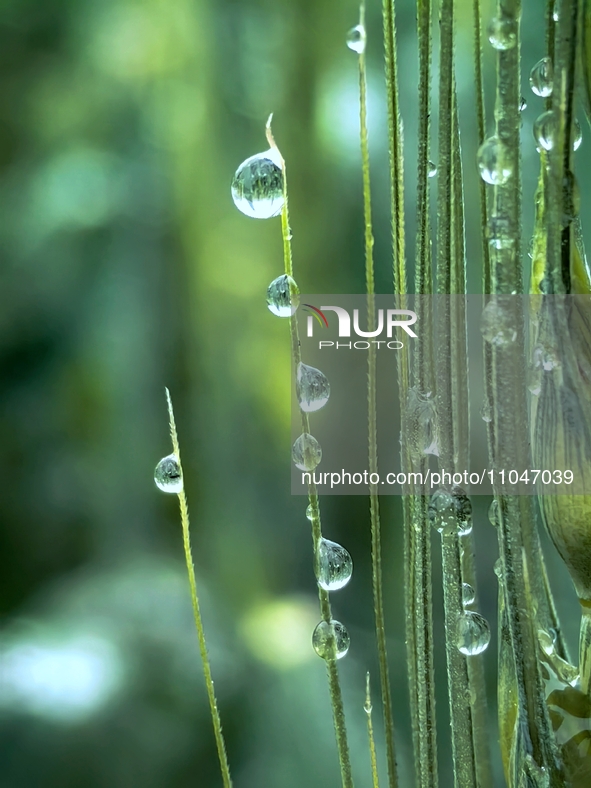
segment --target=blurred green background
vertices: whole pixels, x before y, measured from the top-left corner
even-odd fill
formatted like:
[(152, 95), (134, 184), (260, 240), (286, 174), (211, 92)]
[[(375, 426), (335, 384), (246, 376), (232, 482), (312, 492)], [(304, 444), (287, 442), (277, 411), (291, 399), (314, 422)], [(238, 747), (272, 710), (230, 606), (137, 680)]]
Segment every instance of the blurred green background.
[[(176, 499), (156, 491), (151, 477), (157, 460), (170, 452), (164, 387), (169, 386), (175, 405), (191, 512), (194, 554), (212, 665), (235, 784), (240, 788), (331, 788), (340, 784), (323, 662), (311, 650), (310, 635), (319, 617), (305, 499), (290, 496), (290, 350), (287, 324), (265, 308), (266, 286), (283, 268), (279, 219), (257, 222), (237, 212), (230, 197), (230, 181), (240, 161), (265, 148), (264, 121), (274, 111), (274, 133), (288, 164), (296, 279), (305, 293), (363, 292), (364, 280), (356, 57), (345, 46), (345, 31), (357, 22), (357, 4), (314, 0), (148, 0), (125, 2), (5, 0), (1, 3), (0, 159), (0, 611), (3, 618), (0, 699), (0, 788), (213, 788), (221, 784), (188, 593)], [(341, 669), (356, 783), (370, 785), (363, 704), (366, 669), (378, 687), (372, 614), (367, 499), (327, 498), (322, 505), (325, 535), (348, 546), (356, 565), (352, 583), (333, 597), (334, 615), (348, 627), (353, 642)], [(409, 785), (411, 762), (405, 667), (400, 501), (391, 497), (383, 501), (384, 561), (390, 663), (403, 785)], [(368, 8), (370, 127), (374, 193), (376, 281), (379, 293), (391, 289), (388, 177), (379, 3)], [(465, 0), (459, 9), (458, 82), (464, 131), (470, 290), (479, 290), (480, 264), (469, 7)], [(402, 113), (405, 120), (409, 262), (413, 260), (417, 66), (413, 1), (403, 0), (397, 4)], [(526, 90), (528, 69), (544, 54), (541, 11), (524, 19), (524, 90), (530, 105), (524, 114), (525, 249), (531, 226), (538, 161), (530, 129), (543, 104)], [(486, 520), (487, 499), (474, 501), (482, 612), (495, 624), (495, 533)], [(436, 591), (438, 711), (443, 738), (448, 730), (440, 598)], [(565, 573), (553, 555), (551, 568), (571, 639), (576, 631), (576, 607)], [(491, 704), (495, 695), (496, 636), (486, 654)], [(493, 55), (485, 48), (489, 115), (492, 119)], [(442, 785), (450, 780), (449, 747), (441, 744)], [(376, 691), (374, 717), (382, 766), (381, 724)], [(587, 138), (578, 156), (582, 173), (589, 165)], [(495, 717), (491, 713), (491, 743), (496, 748)], [(584, 207), (586, 183), (579, 175)]]

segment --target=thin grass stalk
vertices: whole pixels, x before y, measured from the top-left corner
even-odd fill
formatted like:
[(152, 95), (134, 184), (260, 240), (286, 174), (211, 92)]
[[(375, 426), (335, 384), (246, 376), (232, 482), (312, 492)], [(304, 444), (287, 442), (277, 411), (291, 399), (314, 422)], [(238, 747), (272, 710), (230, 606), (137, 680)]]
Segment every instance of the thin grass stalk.
[[(178, 493), (185, 559), (187, 568), (194, 619), (197, 633), (212, 721), (224, 788), (231, 788), (232, 784), (221, 722), (216, 698), (200, 609), (190, 540), (189, 511), (185, 492), (183, 487)], [(182, 467), (180, 450), (174, 415), (169, 389), (165, 388), (169, 418), (170, 433), (173, 447), (173, 452), (176, 457), (182, 479)]]
[[(484, 142), (486, 131), (486, 119), (484, 99), (484, 87), (482, 63), (482, 20), (480, 0), (473, 0), (473, 36), (474, 58), (475, 91), (476, 101), (477, 137), (478, 147)], [(489, 224), (488, 208), (486, 188), (484, 181), (479, 179), (480, 230), (483, 267), (483, 294), (490, 294), (490, 259), (487, 232)]]
[[(412, 636), (407, 638), (408, 661), (412, 666), (414, 681), (410, 682), (415, 771), (420, 788), (436, 788), (438, 781), (434, 665), (431, 559), (431, 538), (428, 514), (428, 497), (422, 489), (412, 496), (412, 526), (409, 533), (410, 573), (407, 595), (411, 598), (412, 612), (409, 622), (412, 629)], [(434, 398), (433, 350), (432, 343), (432, 310), (431, 295), (433, 290), (431, 245), (429, 229), (429, 158), (432, 33), (432, 15), (431, 0), (417, 0), (417, 23), (419, 66), (419, 126), (417, 196), (417, 223), (415, 289), (421, 307), (422, 329), (414, 345), (415, 349), (412, 368), (412, 383), (416, 396), (422, 399)], [(415, 468), (426, 478), (428, 458), (423, 455)]]
[[(328, 646), (333, 656), (326, 659), (329, 691), (343, 788), (353, 788), (353, 783), (344, 708), (336, 658), (336, 646), (333, 633), (330, 637)], [(291, 241), (292, 236), (289, 219), (286, 164), (278, 149), (272, 134), (270, 117), (266, 128), (267, 138), (271, 147), (279, 152), (282, 164), (284, 200), (281, 217), (281, 222), (284, 258), (284, 270), (287, 275), (293, 276), (293, 267)], [(311, 511), (311, 520), (314, 556), (316, 563), (318, 547), (322, 538), (319, 498), (316, 486), (312, 479), (308, 484), (308, 498)], [(297, 319), (295, 314), (290, 317), (290, 330), (292, 350), (292, 361), (296, 372), (302, 360)], [(318, 586), (319, 601), (322, 619), (328, 623), (333, 619), (328, 591)], [(308, 413), (300, 409), (302, 433), (310, 434), (310, 426)]]
[[(513, 779), (517, 781), (527, 762), (546, 770), (551, 786), (562, 785), (562, 775), (555, 748), (538, 664), (532, 593), (526, 579), (524, 564), (525, 546), (534, 543), (535, 518), (532, 499), (528, 496), (499, 495), (499, 544), (501, 559), (503, 591), (517, 686), (517, 723), (512, 760)], [(521, 258), (520, 65), (520, 36), (521, 0), (499, 0), (497, 17), (508, 17), (515, 21), (517, 42), (513, 48), (498, 52), (496, 109), (497, 131), (511, 175), (506, 182), (494, 187), (492, 212), (513, 242), (507, 249), (495, 249), (491, 256), (491, 288), (494, 293), (508, 295), (523, 292)], [(522, 372), (525, 356), (523, 318), (517, 298), (504, 301), (507, 311), (503, 319), (510, 320), (516, 333), (510, 354), (502, 347), (493, 346), (491, 356), (493, 403), (493, 455), (496, 468), (530, 468), (526, 397)]]
[(379, 788), (379, 781), (377, 759), (373, 729), (372, 716), (372, 706), (370, 684), (370, 674), (368, 670), (366, 677), (366, 698), (364, 706), (364, 710), (367, 718), (368, 744), (369, 742), (370, 757), (372, 780), (372, 788)]
[[(377, 484), (370, 484), (370, 514), (372, 553), (372, 585), (382, 704), (383, 709), (389, 786), (395, 788), (398, 784), (392, 704), (386, 642), (383, 602), (383, 589), (381, 555), (381, 530), (379, 501)], [(359, 54), (360, 138), (362, 165), (365, 238), (365, 268), (368, 330), (372, 332), (375, 328), (375, 294), (373, 248), (374, 243), (372, 223), (370, 169), (367, 122), (367, 93), (365, 47)], [(372, 474), (378, 474), (377, 425), (376, 346), (372, 342), (368, 351), (368, 447), (370, 479)], [(365, 2), (360, 5), (360, 27), (365, 32)]]

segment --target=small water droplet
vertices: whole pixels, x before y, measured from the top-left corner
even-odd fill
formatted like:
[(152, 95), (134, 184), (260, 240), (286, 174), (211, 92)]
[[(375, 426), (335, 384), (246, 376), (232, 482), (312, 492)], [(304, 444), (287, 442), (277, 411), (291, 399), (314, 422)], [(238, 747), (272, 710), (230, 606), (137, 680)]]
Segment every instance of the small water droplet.
[(349, 581), (352, 575), (353, 568), (353, 564), (351, 556), (347, 550), (339, 544), (323, 538), (319, 544), (317, 552), (317, 581), (319, 586), (328, 591), (335, 591), (344, 587)]
[(234, 202), (237, 208), (246, 215), (253, 218), (264, 219), (275, 217), (281, 213), (284, 201), (283, 188), (283, 175), (280, 157), (276, 150), (270, 149), (265, 152), (257, 154), (247, 159), (238, 167), (233, 180), (231, 189)]
[(488, 518), (490, 523), (495, 527), (499, 527), (498, 506), (498, 502), (496, 498), (493, 499), (488, 510)]
[(552, 15), (553, 16), (553, 20), (554, 22), (558, 22), (560, 17), (560, 12), (561, 0), (555, 0), (555, 2)]
[(347, 47), (358, 54), (362, 54), (365, 52), (366, 44), (366, 32), (364, 26), (358, 24), (349, 30), (346, 40)]
[(499, 556), (495, 562), (493, 569), (494, 572), (497, 577), (497, 578), (502, 579), (503, 571), (502, 559)]
[(553, 66), (551, 58), (546, 56), (535, 64), (531, 71), (529, 80), (532, 91), (537, 95), (541, 97), (546, 98), (552, 94), (553, 88)]
[(526, 110), (527, 108), (527, 102), (526, 98), (522, 96), (520, 102), (519, 111), (522, 112)]
[(178, 493), (182, 491), (183, 487), (183, 480), (180, 467), (176, 454), (170, 454), (159, 461), (154, 472), (154, 480), (157, 487), (164, 492), (171, 493)]
[(496, 50), (506, 51), (514, 47), (517, 41), (517, 26), (514, 18), (507, 15), (493, 18), (489, 24), (487, 32), (489, 41)]
[(490, 640), (490, 628), (486, 619), (478, 613), (470, 611), (466, 611), (459, 616), (457, 624), (457, 647), (461, 653), (467, 656), (472, 656), (477, 655), (485, 651), (489, 644)]
[(434, 178), (437, 174), (437, 167), (435, 163), (429, 160), (428, 165), (428, 177), (430, 178)]
[(554, 641), (550, 633), (543, 629), (538, 629), (537, 634), (538, 642), (543, 652), (548, 656), (552, 656), (555, 652), (555, 646)]
[(279, 317), (291, 317), (296, 311), (299, 305), (299, 289), (294, 279), (288, 275), (285, 274), (278, 277), (271, 282), (267, 290), (267, 304), (270, 311), (275, 315)]
[(295, 465), (298, 469), (305, 471), (312, 471), (317, 467), (322, 458), (322, 450), (320, 445), (316, 439), (308, 433), (304, 433), (297, 438), (292, 447), (292, 458)]
[(485, 307), (481, 315), (480, 328), (483, 337), (486, 341), (495, 346), (500, 347), (508, 345), (514, 342), (517, 337), (517, 332), (513, 323), (512, 317), (503, 306), (502, 302), (492, 297)]
[(575, 118), (573, 125), (573, 150), (576, 151), (580, 148), (583, 140), (582, 133), (582, 129), (578, 119)]
[(321, 371), (316, 368), (300, 363), (298, 366), (296, 376), (296, 391), (297, 397), (301, 410), (305, 412), (313, 412), (318, 410), (326, 404), (329, 398), (330, 392), (330, 384), (326, 377)]
[(403, 427), (403, 439), (408, 447), (411, 459), (415, 463), (419, 462), (424, 456), (429, 455), (439, 456), (437, 436), (436, 406), (433, 398), (423, 394), (415, 387), (410, 387), (408, 394), (407, 405), (404, 416)]
[(311, 522), (314, 518), (314, 509), (311, 504), (309, 504), (306, 509), (306, 516)]
[(462, 603), (464, 607), (468, 606), (474, 603), (475, 597), (475, 590), (471, 585), (467, 583), (462, 583)]
[(512, 174), (512, 166), (507, 148), (497, 136), (492, 136), (483, 142), (479, 148), (477, 154), (477, 161), (480, 174), (483, 180), (489, 184), (494, 185), (501, 185), (507, 182)]
[(472, 529), (472, 506), (469, 498), (461, 487), (452, 487), (451, 492), (441, 488), (435, 491), (430, 499), (428, 509), (428, 516), (434, 528), (440, 533), (455, 533), (459, 536), (468, 535)]
[(335, 655), (337, 659), (341, 659), (347, 654), (350, 644), (350, 637), (344, 625), (338, 621), (333, 619), (330, 623), (323, 620), (316, 627), (313, 633), (312, 640), (313, 648), (320, 657), (324, 659), (330, 659), (331, 654), (330, 641), (334, 638)]
[(492, 411), (490, 403), (486, 397), (483, 401), (480, 411), (481, 419), (486, 423), (491, 423), (492, 419)]

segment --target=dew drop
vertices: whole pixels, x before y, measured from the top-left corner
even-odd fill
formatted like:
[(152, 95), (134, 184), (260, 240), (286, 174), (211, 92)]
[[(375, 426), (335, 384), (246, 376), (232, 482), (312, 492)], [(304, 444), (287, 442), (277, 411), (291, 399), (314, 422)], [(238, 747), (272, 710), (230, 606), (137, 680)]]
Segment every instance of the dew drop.
[(270, 149), (265, 152), (257, 154), (245, 160), (236, 171), (231, 188), (233, 200), (237, 208), (246, 215), (253, 218), (266, 219), (280, 215), (284, 203), (282, 166), (278, 151)]
[(164, 492), (171, 493), (180, 493), (183, 489), (183, 480), (180, 466), (176, 454), (170, 454), (159, 461), (154, 472), (154, 480), (157, 487)]
[(482, 312), (480, 324), (481, 333), (485, 341), (497, 347), (507, 346), (514, 342), (517, 337), (517, 332), (515, 328), (511, 317), (501, 303), (493, 297), (489, 301)]
[(490, 640), (490, 628), (486, 619), (478, 613), (470, 611), (466, 611), (459, 616), (457, 624), (457, 647), (461, 653), (467, 656), (472, 656), (477, 655), (485, 651), (489, 644)]
[(351, 556), (347, 550), (339, 544), (326, 539), (322, 538), (317, 549), (317, 581), (319, 586), (328, 591), (335, 591), (341, 589), (348, 583), (351, 578), (353, 569), (353, 565)]
[(526, 98), (522, 96), (520, 102), (519, 111), (522, 112), (526, 110), (527, 108), (527, 102)]
[(551, 109), (540, 114), (534, 123), (533, 130), (534, 137), (539, 147), (549, 152), (554, 146), (556, 137), (556, 129), (555, 114)]
[(365, 52), (366, 44), (366, 32), (364, 26), (358, 24), (349, 30), (346, 40), (347, 47), (358, 54), (362, 54)]
[(435, 163), (429, 160), (428, 165), (428, 177), (430, 178), (434, 178), (437, 174), (437, 167)]
[(435, 491), (431, 497), (428, 508), (428, 516), (434, 528), (440, 533), (455, 533), (459, 536), (468, 535), (472, 529), (472, 506), (469, 498), (460, 487), (454, 487), (451, 492), (441, 488)]
[(483, 180), (487, 183), (493, 185), (501, 185), (507, 182), (512, 174), (512, 167), (507, 149), (500, 139), (496, 136), (492, 136), (483, 142), (479, 148), (477, 154), (477, 161), (480, 174)]
[(513, 48), (517, 41), (517, 28), (515, 19), (509, 16), (501, 16), (503, 17), (493, 18), (489, 24), (487, 32), (489, 41), (496, 50), (504, 51)]
[(321, 371), (316, 368), (300, 363), (298, 366), (296, 376), (296, 391), (297, 397), (301, 410), (305, 412), (313, 412), (318, 410), (326, 404), (329, 398), (330, 392), (330, 385), (326, 377)]
[(467, 583), (462, 583), (462, 603), (464, 607), (473, 604), (475, 599), (475, 590), (471, 585)]
[(314, 510), (311, 504), (309, 504), (306, 509), (306, 516), (311, 522), (314, 518)]
[(546, 56), (535, 64), (531, 71), (529, 80), (532, 91), (537, 95), (541, 97), (546, 98), (552, 94), (553, 88), (553, 66), (551, 58)]
[(538, 642), (543, 652), (548, 656), (552, 656), (555, 652), (555, 645), (554, 640), (549, 632), (540, 628), (537, 633)]
[(403, 428), (404, 441), (408, 447), (411, 459), (415, 463), (419, 462), (424, 456), (429, 455), (439, 456), (437, 440), (436, 409), (434, 399), (421, 393), (416, 387), (412, 387), (408, 393), (407, 407), (404, 415)]
[(312, 471), (317, 467), (322, 458), (322, 450), (320, 445), (316, 439), (308, 433), (304, 433), (297, 438), (292, 447), (292, 458), (295, 465), (298, 469), (305, 471)]
[(494, 572), (497, 577), (497, 578), (502, 579), (503, 573), (503, 569), (502, 560), (499, 556), (495, 562), (493, 569)]
[(338, 621), (333, 619), (329, 622), (322, 620), (316, 627), (313, 633), (312, 640), (313, 648), (320, 657), (326, 660), (331, 659), (331, 642), (334, 637), (334, 643), (335, 655), (337, 659), (341, 659), (347, 654), (350, 644), (350, 637), (344, 625)]
[(493, 499), (488, 510), (488, 518), (490, 523), (495, 527), (499, 527), (498, 506), (498, 502), (496, 498)]
[(480, 411), (481, 419), (486, 423), (491, 423), (492, 419), (492, 411), (490, 403), (486, 397), (483, 401)]
[(573, 150), (576, 151), (581, 147), (582, 141), (582, 130), (579, 122), (576, 118), (573, 123)]
[(267, 304), (270, 311), (275, 315), (279, 317), (291, 317), (296, 311), (299, 305), (299, 289), (294, 279), (288, 275), (284, 275), (278, 277), (272, 281), (267, 290)]

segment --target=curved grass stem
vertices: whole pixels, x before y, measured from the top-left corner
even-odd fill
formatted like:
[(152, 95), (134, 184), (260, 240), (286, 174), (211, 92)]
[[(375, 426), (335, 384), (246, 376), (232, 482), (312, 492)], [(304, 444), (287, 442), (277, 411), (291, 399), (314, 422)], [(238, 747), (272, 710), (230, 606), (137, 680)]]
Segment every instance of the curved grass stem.
[[(214, 687), (197, 592), (196, 579), (190, 541), (189, 518), (188, 506), (185, 492), (183, 488), (178, 494), (182, 529), (184, 551), (188, 575), (194, 619), (197, 632), (207, 692), (222, 776), (224, 788), (231, 788), (232, 784), (220, 716), (214, 691)], [(171, 398), (167, 387), (166, 394), (173, 451), (176, 456), (182, 476), (182, 467), (179, 444)]]

